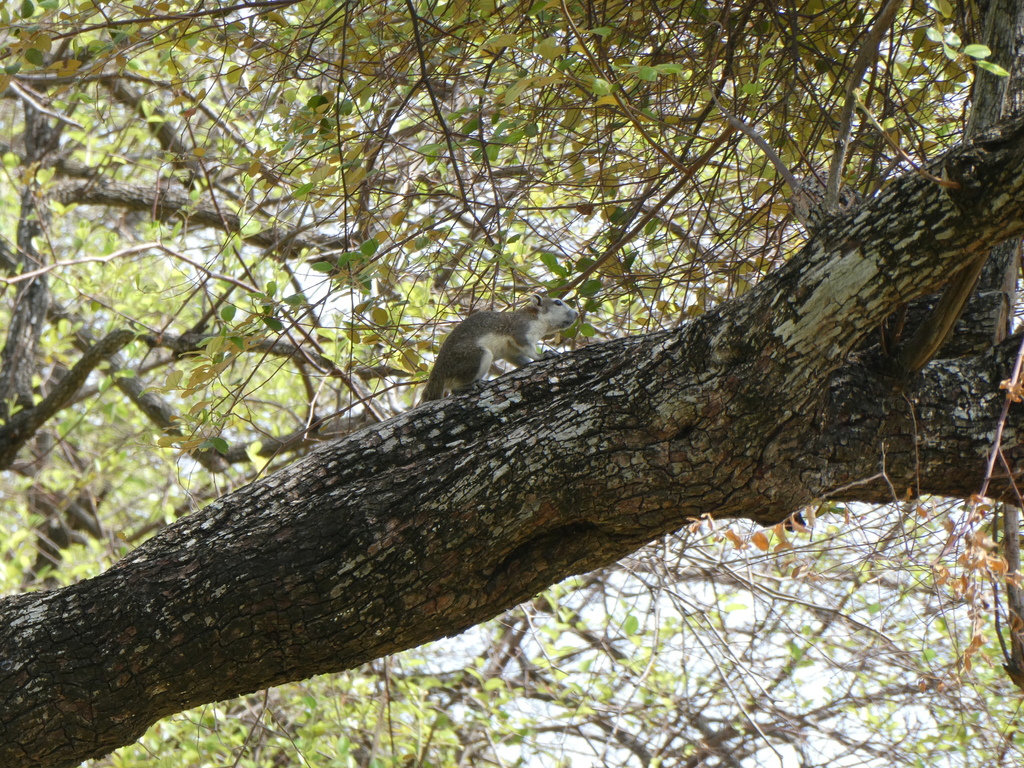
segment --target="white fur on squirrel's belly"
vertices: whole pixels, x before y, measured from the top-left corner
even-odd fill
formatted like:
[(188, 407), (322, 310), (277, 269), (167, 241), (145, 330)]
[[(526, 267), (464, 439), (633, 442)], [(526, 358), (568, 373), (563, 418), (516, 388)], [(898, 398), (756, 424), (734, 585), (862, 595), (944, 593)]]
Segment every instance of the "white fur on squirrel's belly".
[[(488, 333), (481, 336), (478, 342), (479, 346), (491, 353), (494, 359), (518, 358), (524, 355), (536, 359), (536, 352), (529, 349), (525, 350), (515, 343), (508, 334), (494, 333)], [(488, 361), (487, 365), (482, 367), (483, 373), (487, 371), (491, 361)]]

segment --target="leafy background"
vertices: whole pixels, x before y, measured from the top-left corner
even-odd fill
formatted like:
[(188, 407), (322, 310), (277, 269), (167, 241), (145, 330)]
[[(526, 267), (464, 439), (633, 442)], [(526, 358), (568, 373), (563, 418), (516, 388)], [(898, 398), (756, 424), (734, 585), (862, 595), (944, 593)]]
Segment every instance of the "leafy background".
[[(486, 2), (248, 2), (222, 6), (146, 0), (132, 4), (25, 0), (0, 7), (0, 199), (6, 215), (0, 219), (0, 328), (6, 328), (28, 272), (45, 281), (51, 299), (33, 383), (40, 397), (55, 386), (96, 338), (128, 326), (137, 339), (93, 373), (83, 390), (0, 477), (0, 581), (7, 592), (46, 588), (96, 574), (162, 526), (262, 474), (287, 465), (309, 446), (408, 409), (447, 328), (471, 308), (507, 308), (531, 290), (572, 297), (584, 316), (561, 342), (566, 349), (675, 325), (743, 292), (797, 251), (808, 236), (790, 204), (791, 178), (825, 182), (858, 53), (870, 52), (842, 176), (845, 186), (865, 198), (962, 138), (978, 73), (1000, 71), (981, 41), (979, 9), (971, 4), (904, 2), (876, 44), (870, 30), (882, 6), (872, 2)], [(961, 501), (895, 499), (888, 508), (816, 507), (795, 532), (698, 521), (611, 569), (571, 580), (468, 634), (341, 674), (298, 683), (171, 717), (97, 766), (676, 765), (999, 765), (1019, 762), (1018, 700), (1000, 670), (987, 575), (940, 554)], [(53, 129), (51, 153), (32, 162), (26, 143), (28, 111), (43, 116)], [(17, 261), (18, 221), (27, 214), (40, 220), (36, 264)]]

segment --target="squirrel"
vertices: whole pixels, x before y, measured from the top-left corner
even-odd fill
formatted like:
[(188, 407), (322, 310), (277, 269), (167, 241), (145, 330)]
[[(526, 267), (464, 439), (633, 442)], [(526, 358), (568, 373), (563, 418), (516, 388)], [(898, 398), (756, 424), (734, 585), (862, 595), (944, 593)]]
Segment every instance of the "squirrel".
[(540, 339), (572, 325), (578, 316), (578, 312), (559, 299), (550, 299), (534, 294), (525, 308), (513, 311), (479, 311), (469, 316), (455, 327), (442, 344), (420, 402), (441, 399), (447, 391), (457, 392), (468, 388), (486, 375), (493, 361), (503, 359), (520, 366), (542, 358), (535, 349)]

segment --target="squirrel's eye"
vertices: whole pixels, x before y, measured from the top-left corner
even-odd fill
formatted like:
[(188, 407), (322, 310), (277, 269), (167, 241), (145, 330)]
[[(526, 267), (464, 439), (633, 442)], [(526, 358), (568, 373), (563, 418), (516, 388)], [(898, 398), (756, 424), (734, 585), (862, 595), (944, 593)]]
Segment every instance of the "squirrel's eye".
[(564, 303), (560, 300), (555, 300), (554, 303), (556, 306), (560, 306)]

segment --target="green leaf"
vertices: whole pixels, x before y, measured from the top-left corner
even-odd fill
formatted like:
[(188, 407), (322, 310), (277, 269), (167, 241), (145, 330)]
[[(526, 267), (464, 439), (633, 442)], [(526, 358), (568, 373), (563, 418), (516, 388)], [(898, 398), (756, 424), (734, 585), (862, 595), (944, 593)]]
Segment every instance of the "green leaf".
[(372, 256), (377, 250), (379, 246), (379, 242), (374, 238), (370, 238), (362, 243), (359, 247), (359, 251), (363, 256), (368, 257)]
[(227, 454), (229, 450), (229, 446), (226, 440), (219, 437), (209, 438), (208, 441), (214, 449), (223, 455)]
[(563, 53), (564, 48), (554, 36), (547, 38), (534, 47), (534, 52), (547, 59), (554, 59)]
[(612, 86), (610, 82), (601, 78), (594, 78), (591, 87), (594, 94), (598, 96), (602, 96), (610, 94), (612, 90)]
[(554, 253), (548, 252), (540, 253), (540, 260), (552, 272), (558, 276), (565, 277), (569, 274), (569, 270), (561, 264), (559, 262), (558, 258)]
[(639, 621), (635, 615), (630, 614), (623, 623), (623, 631), (628, 637), (636, 634), (639, 628)]
[(23, 0), (22, 4), (19, 10), (19, 13), (22, 18), (30, 18), (34, 15), (35, 7), (31, 0)]
[(354, 263), (355, 262), (361, 262), (363, 258), (362, 254), (355, 251), (347, 251), (339, 257), (336, 265), (338, 268), (342, 268)]
[(320, 261), (311, 265), (311, 269), (317, 272), (324, 273), (331, 273), (336, 267), (336, 265), (330, 262), (324, 261)]
[(1000, 66), (992, 62), (979, 60), (975, 62), (979, 68), (983, 69), (995, 75), (1002, 77), (1009, 77), (1009, 72)]
[(600, 279), (592, 279), (584, 282), (578, 290), (579, 294), (586, 297), (590, 297), (595, 295), (604, 287)]
[(319, 107), (329, 103), (329, 99), (324, 94), (316, 94), (308, 99), (306, 105), (310, 110), (315, 110)]
[(232, 321), (235, 316), (236, 312), (236, 306), (228, 304), (222, 307), (220, 311), (220, 315), (222, 319), (226, 322)]
[(497, 52), (506, 47), (515, 47), (519, 42), (519, 36), (515, 34), (509, 33), (494, 37), (482, 44), (481, 48), (487, 51), (493, 52)]
[(980, 44), (971, 44), (964, 47), (963, 53), (973, 58), (980, 59), (984, 59), (991, 55), (991, 51), (987, 46)]

